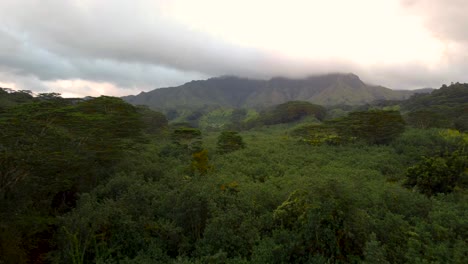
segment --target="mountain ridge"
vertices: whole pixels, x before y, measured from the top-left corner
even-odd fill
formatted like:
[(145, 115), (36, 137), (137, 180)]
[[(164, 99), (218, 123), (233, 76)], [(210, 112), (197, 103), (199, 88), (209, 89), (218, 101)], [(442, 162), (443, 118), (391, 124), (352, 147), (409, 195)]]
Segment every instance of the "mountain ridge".
[(322, 105), (334, 105), (341, 104), (356, 105), (368, 103), (377, 100), (403, 100), (418, 92), (426, 93), (431, 91), (427, 89), (419, 90), (393, 90), (382, 86), (365, 84), (356, 74), (331, 73), (323, 75), (311, 76), (300, 79), (295, 79), (283, 77), (275, 77), (268, 80), (259, 80), (233, 76), (226, 76), (216, 77), (205, 80), (194, 80), (179, 86), (173, 87), (160, 88), (134, 95), (122, 97), (125, 101), (134, 104), (148, 105), (151, 109), (159, 109), (199, 107), (209, 105), (237, 108), (246, 107), (265, 107), (279, 104), (289, 101), (300, 100)]

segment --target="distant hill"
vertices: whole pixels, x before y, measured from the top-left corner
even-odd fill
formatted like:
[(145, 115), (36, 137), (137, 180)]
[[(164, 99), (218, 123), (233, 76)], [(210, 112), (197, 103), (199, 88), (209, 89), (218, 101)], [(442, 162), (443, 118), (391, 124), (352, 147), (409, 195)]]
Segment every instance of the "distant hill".
[(429, 93), (417, 94), (411, 97), (402, 104), (404, 109), (408, 111), (426, 110), (429, 108), (436, 109), (439, 111), (443, 109), (447, 109), (453, 107), (457, 107), (464, 106), (468, 105), (468, 83), (454, 83), (448, 86), (444, 84), (440, 89), (434, 90)]
[(431, 91), (427, 89), (415, 90), (394, 90), (380, 86), (367, 85), (357, 76), (353, 74), (326, 74), (328, 75), (313, 76), (302, 79), (294, 79), (279, 77), (268, 80), (258, 80), (229, 76), (189, 82), (177, 87), (163, 88), (156, 89), (149, 92), (143, 92), (135, 96), (129, 96), (123, 97), (128, 103), (146, 105), (154, 109), (163, 109), (185, 107), (198, 107), (212, 105), (235, 108), (246, 107), (262, 107), (275, 105), (290, 101), (305, 101), (322, 105), (334, 105), (338, 104), (357, 105), (371, 102), (377, 100), (403, 100), (418, 92), (427, 93)]
[(428, 94), (417, 94), (401, 103), (402, 109), (405, 113), (407, 123), (413, 126), (421, 128), (436, 127), (455, 128), (461, 131), (468, 131), (468, 84), (455, 83), (448, 86), (444, 85), (439, 89), (435, 90)]

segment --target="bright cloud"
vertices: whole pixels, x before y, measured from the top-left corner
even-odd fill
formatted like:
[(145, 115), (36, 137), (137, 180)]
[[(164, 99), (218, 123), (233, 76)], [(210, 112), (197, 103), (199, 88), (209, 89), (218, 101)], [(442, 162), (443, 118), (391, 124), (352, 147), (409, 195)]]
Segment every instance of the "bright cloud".
[(78, 96), (108, 94), (117, 96), (145, 91), (160, 87), (178, 85), (190, 80), (228, 74), (257, 78), (267, 78), (280, 75), (295, 77), (332, 72), (354, 72), (366, 81), (395, 88), (437, 87), (444, 83), (455, 81), (468, 82), (465, 72), (468, 68), (468, 20), (465, 14), (468, 9), (468, 2), (461, 0), (390, 0), (386, 1), (364, 0), (293, 0), (289, 1), (245, 0), (230, 1), (214, 0), (185, 1), (181, 0), (164, 1), (136, 0), (100, 1), (80, 0), (7, 0), (0, 3), (0, 83), (16, 88), (38, 91), (58, 91), (67, 96)]

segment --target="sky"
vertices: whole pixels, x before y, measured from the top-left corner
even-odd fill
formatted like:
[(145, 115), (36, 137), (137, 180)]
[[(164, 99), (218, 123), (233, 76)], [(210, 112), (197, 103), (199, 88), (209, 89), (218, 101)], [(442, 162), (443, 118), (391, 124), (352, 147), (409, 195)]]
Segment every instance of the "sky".
[(59, 92), (65, 97), (110, 95), (123, 96), (162, 87), (177, 86), (194, 79), (204, 79), (224, 75), (234, 75), (251, 78), (266, 79), (277, 76), (296, 78), (338, 72), (357, 74), (365, 82), (395, 89), (437, 88), (452, 82), (468, 82), (468, 0), (231, 0), (0, 0), (0, 86), (21, 90), (31, 90), (36, 93)]

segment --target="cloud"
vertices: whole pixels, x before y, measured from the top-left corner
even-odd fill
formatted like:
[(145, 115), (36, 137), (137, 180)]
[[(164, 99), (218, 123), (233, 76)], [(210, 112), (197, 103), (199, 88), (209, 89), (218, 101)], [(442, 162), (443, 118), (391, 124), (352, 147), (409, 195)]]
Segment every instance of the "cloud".
[[(185, 81), (213, 76), (229, 74), (261, 78), (266, 78), (276, 75), (298, 76), (321, 72), (336, 71), (339, 64), (347, 65), (341, 69), (352, 69), (344, 62), (319, 61), (309, 62), (295, 60), (254, 48), (229, 43), (203, 32), (192, 30), (165, 18), (161, 11), (162, 4), (154, 5), (146, 1), (136, 1), (133, 7), (132, 2), (116, 1), (99, 1), (100, 4), (86, 4), (80, 5), (78, 1), (29, 1), (28, 7), (20, 0), (10, 5), (0, 4), (1, 14), (7, 22), (0, 26), (0, 42), (4, 45), (0, 58), (2, 66), (17, 75), (32, 75), (44, 81), (79, 79), (105, 83), (109, 82), (121, 87), (139, 87), (143, 90), (164, 86), (179, 84)], [(152, 10), (152, 14), (147, 14), (147, 10)]]
[(466, 12), (468, 9), (468, 2), (464, 0), (402, 0), (402, 5), (410, 11), (422, 17), (426, 25), (433, 33), (437, 37), (444, 40), (454, 41), (464, 43), (468, 42), (468, 31), (466, 30), (468, 26), (468, 16), (466, 16)]
[[(190, 72), (194, 71), (217, 74), (235, 71), (239, 68), (231, 65), (246, 65), (253, 61), (262, 61), (264, 55), (252, 49), (236, 46), (211, 37), (200, 32), (195, 32), (164, 18), (160, 8), (164, 1), (156, 1), (159, 5), (153, 4), (149, 1), (100, 1), (81, 5), (79, 1), (35, 1), (26, 8), (18, 3), (9, 9), (3, 8), (5, 12), (2, 16), (12, 21), (13, 28), (16, 32), (24, 30), (24, 37), (16, 41), (21, 43), (26, 50), (38, 46), (44, 49), (36, 52), (45, 54), (33, 54), (38, 60), (40, 55), (45, 58), (49, 56), (48, 61), (59, 61), (67, 67), (67, 62), (80, 62), (84, 59), (95, 60), (113, 61), (128, 64), (155, 65)], [(22, 50), (25, 57), (30, 57), (32, 51)], [(245, 71), (255, 71), (257, 65), (253, 65)], [(50, 74), (42, 73), (41, 77), (49, 78)], [(65, 66), (62, 72), (68, 70)], [(152, 10), (150, 15), (147, 10)]]
[(39, 93), (46, 92), (50, 91), (48, 86), (36, 77), (32, 75), (17, 75), (13, 73), (7, 71), (0, 68), (0, 87), (5, 88), (9, 88), (17, 90), (30, 90)]
[(177, 85), (190, 80), (228, 74), (257, 78), (267, 78), (280, 75), (294, 77), (331, 72), (354, 72), (369, 82), (397, 88), (414, 88), (439, 85), (447, 81), (468, 81), (463, 73), (468, 69), (466, 54), (468, 34), (464, 29), (468, 26), (462, 11), (468, 9), (464, 1), (408, 0), (388, 1), (381, 5), (372, 0), (357, 0), (351, 4), (347, 1), (331, 0), (327, 2), (298, 0), (285, 4), (262, 0), (227, 2), (208, 0), (193, 1), (107, 0), (96, 1), (88, 0), (7, 0), (0, 3), (0, 82), (14, 83), (16, 87), (41, 91), (62, 90), (69, 94), (85, 95), (106, 92), (117, 94)]
[(137, 93), (141, 90), (134, 88), (127, 88), (123, 89), (111, 83), (105, 82), (95, 82), (83, 80), (59, 80), (55, 81), (49, 81), (45, 84), (54, 91), (59, 93), (65, 97), (79, 97), (84, 95), (91, 96), (109, 95), (118, 96), (124, 96), (130, 93)]
[(444, 80), (444, 83), (457, 82), (455, 81), (468, 82), (466, 75), (468, 68), (468, 30), (468, 16), (465, 15), (468, 8), (468, 2), (464, 0), (401, 0), (401, 4), (405, 11), (418, 17), (429, 32), (443, 44), (444, 48), (439, 63), (435, 69), (423, 75), (423, 78)]

